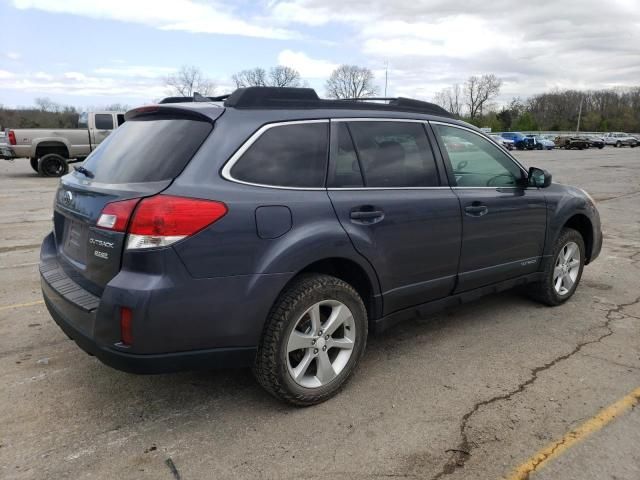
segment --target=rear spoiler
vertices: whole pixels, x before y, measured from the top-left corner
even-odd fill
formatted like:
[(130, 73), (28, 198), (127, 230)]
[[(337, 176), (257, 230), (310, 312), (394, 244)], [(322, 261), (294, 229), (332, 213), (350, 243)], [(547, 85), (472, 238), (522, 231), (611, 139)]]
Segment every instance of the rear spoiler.
[(188, 106), (181, 107), (177, 105), (166, 104), (164, 105), (159, 104), (155, 105), (149, 105), (135, 108), (125, 113), (125, 121), (129, 121), (135, 118), (146, 116), (159, 116), (191, 119), (213, 123), (223, 113), (225, 109), (218, 106), (212, 105), (211, 108), (198, 109)]

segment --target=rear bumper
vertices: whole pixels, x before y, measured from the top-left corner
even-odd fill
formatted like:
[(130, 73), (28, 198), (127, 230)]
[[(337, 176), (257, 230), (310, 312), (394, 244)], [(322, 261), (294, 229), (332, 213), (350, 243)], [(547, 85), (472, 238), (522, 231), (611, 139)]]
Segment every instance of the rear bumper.
[(12, 149), (5, 145), (0, 145), (0, 159), (11, 160), (12, 160), (17, 157), (16, 156)]
[[(66, 263), (58, 258), (52, 234), (43, 241), (40, 267), (42, 292), (48, 310), (59, 327), (84, 350), (116, 369), (137, 373), (159, 373), (183, 370), (249, 366), (253, 362), (264, 324), (274, 300), (292, 274), (252, 275), (195, 279), (189, 275), (174, 251), (169, 248), (147, 254), (139, 262), (149, 273), (122, 269), (106, 286), (102, 292), (90, 292), (80, 285), (83, 280), (72, 271), (67, 273)], [(121, 306), (132, 310), (133, 343), (130, 347), (121, 343), (120, 320)]]
[(98, 358), (103, 363), (113, 368), (130, 373), (143, 374), (169, 373), (187, 370), (245, 367), (251, 366), (255, 357), (256, 347), (218, 348), (183, 352), (156, 354), (136, 354), (120, 351), (101, 345), (75, 327), (55, 305), (54, 297), (58, 296), (43, 279), (42, 285), (45, 304), (53, 319), (68, 337), (72, 339), (79, 347), (87, 353)]

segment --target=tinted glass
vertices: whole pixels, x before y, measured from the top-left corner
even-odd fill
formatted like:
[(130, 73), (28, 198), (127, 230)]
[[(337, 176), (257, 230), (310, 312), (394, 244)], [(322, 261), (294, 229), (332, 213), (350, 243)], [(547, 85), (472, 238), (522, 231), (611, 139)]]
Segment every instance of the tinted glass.
[(117, 122), (118, 126), (122, 125), (125, 121), (124, 114), (117, 114)]
[(516, 186), (523, 178), (523, 172), (500, 148), (482, 137), (467, 130), (449, 126), (434, 124), (433, 126), (440, 136), (448, 154), (457, 185), (463, 187), (493, 187)]
[(422, 124), (415, 122), (349, 122), (349, 128), (355, 143), (366, 187), (426, 187), (439, 185), (438, 176), (434, 157)]
[(332, 136), (331, 165), (328, 186), (336, 188), (363, 187), (364, 185), (355, 149), (346, 123), (342, 122), (337, 122), (335, 128), (335, 135)]
[(128, 121), (112, 133), (86, 159), (84, 167), (93, 172), (95, 181), (105, 183), (131, 183), (157, 181), (175, 178), (184, 168), (214, 127), (208, 122), (185, 119), (167, 118), (155, 116), (150, 116)]
[(113, 118), (111, 114), (95, 114), (95, 128), (99, 130), (109, 130), (113, 129)]
[(324, 183), (328, 153), (328, 123), (305, 123), (299, 124), (276, 126), (265, 131), (249, 148), (232, 168), (231, 173), (232, 177), (238, 180), (252, 183), (265, 185), (308, 188), (313, 187), (322, 187)]

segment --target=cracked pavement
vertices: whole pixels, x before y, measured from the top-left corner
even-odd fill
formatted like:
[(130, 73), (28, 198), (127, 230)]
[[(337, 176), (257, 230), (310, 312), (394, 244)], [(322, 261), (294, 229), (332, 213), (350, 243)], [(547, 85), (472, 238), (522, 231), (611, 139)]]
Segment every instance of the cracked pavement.
[[(640, 384), (640, 150), (607, 148), (587, 151), (516, 152), (523, 164), (550, 169), (556, 181), (585, 188), (597, 200), (606, 239), (601, 256), (584, 270), (581, 285), (571, 302), (553, 309), (532, 302), (517, 292), (504, 292), (427, 318), (401, 324), (380, 336), (371, 338), (362, 364), (345, 390), (337, 397), (317, 407), (297, 409), (276, 402), (259, 388), (247, 370), (236, 370), (139, 377), (112, 370), (85, 354), (56, 327), (41, 304), (37, 272), (38, 243), (49, 229), (55, 180), (36, 177), (25, 160), (0, 166), (0, 479), (83, 478), (190, 479), (213, 478), (335, 478), (497, 479)], [(529, 476), (533, 479), (640, 479), (640, 413), (637, 407)], [(1, 309), (13, 304), (30, 304), (19, 308)]]

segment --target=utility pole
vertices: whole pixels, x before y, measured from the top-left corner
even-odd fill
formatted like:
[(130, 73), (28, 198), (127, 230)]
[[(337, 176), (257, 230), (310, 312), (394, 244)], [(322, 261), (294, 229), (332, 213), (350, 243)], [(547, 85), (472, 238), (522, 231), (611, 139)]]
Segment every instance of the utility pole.
[(578, 118), (577, 122), (576, 135), (579, 131), (580, 127), (581, 115), (583, 102), (584, 96), (582, 96), (580, 102)]
[(389, 60), (385, 61), (385, 78), (384, 95), (385, 99), (387, 96), (388, 78), (388, 61)]

